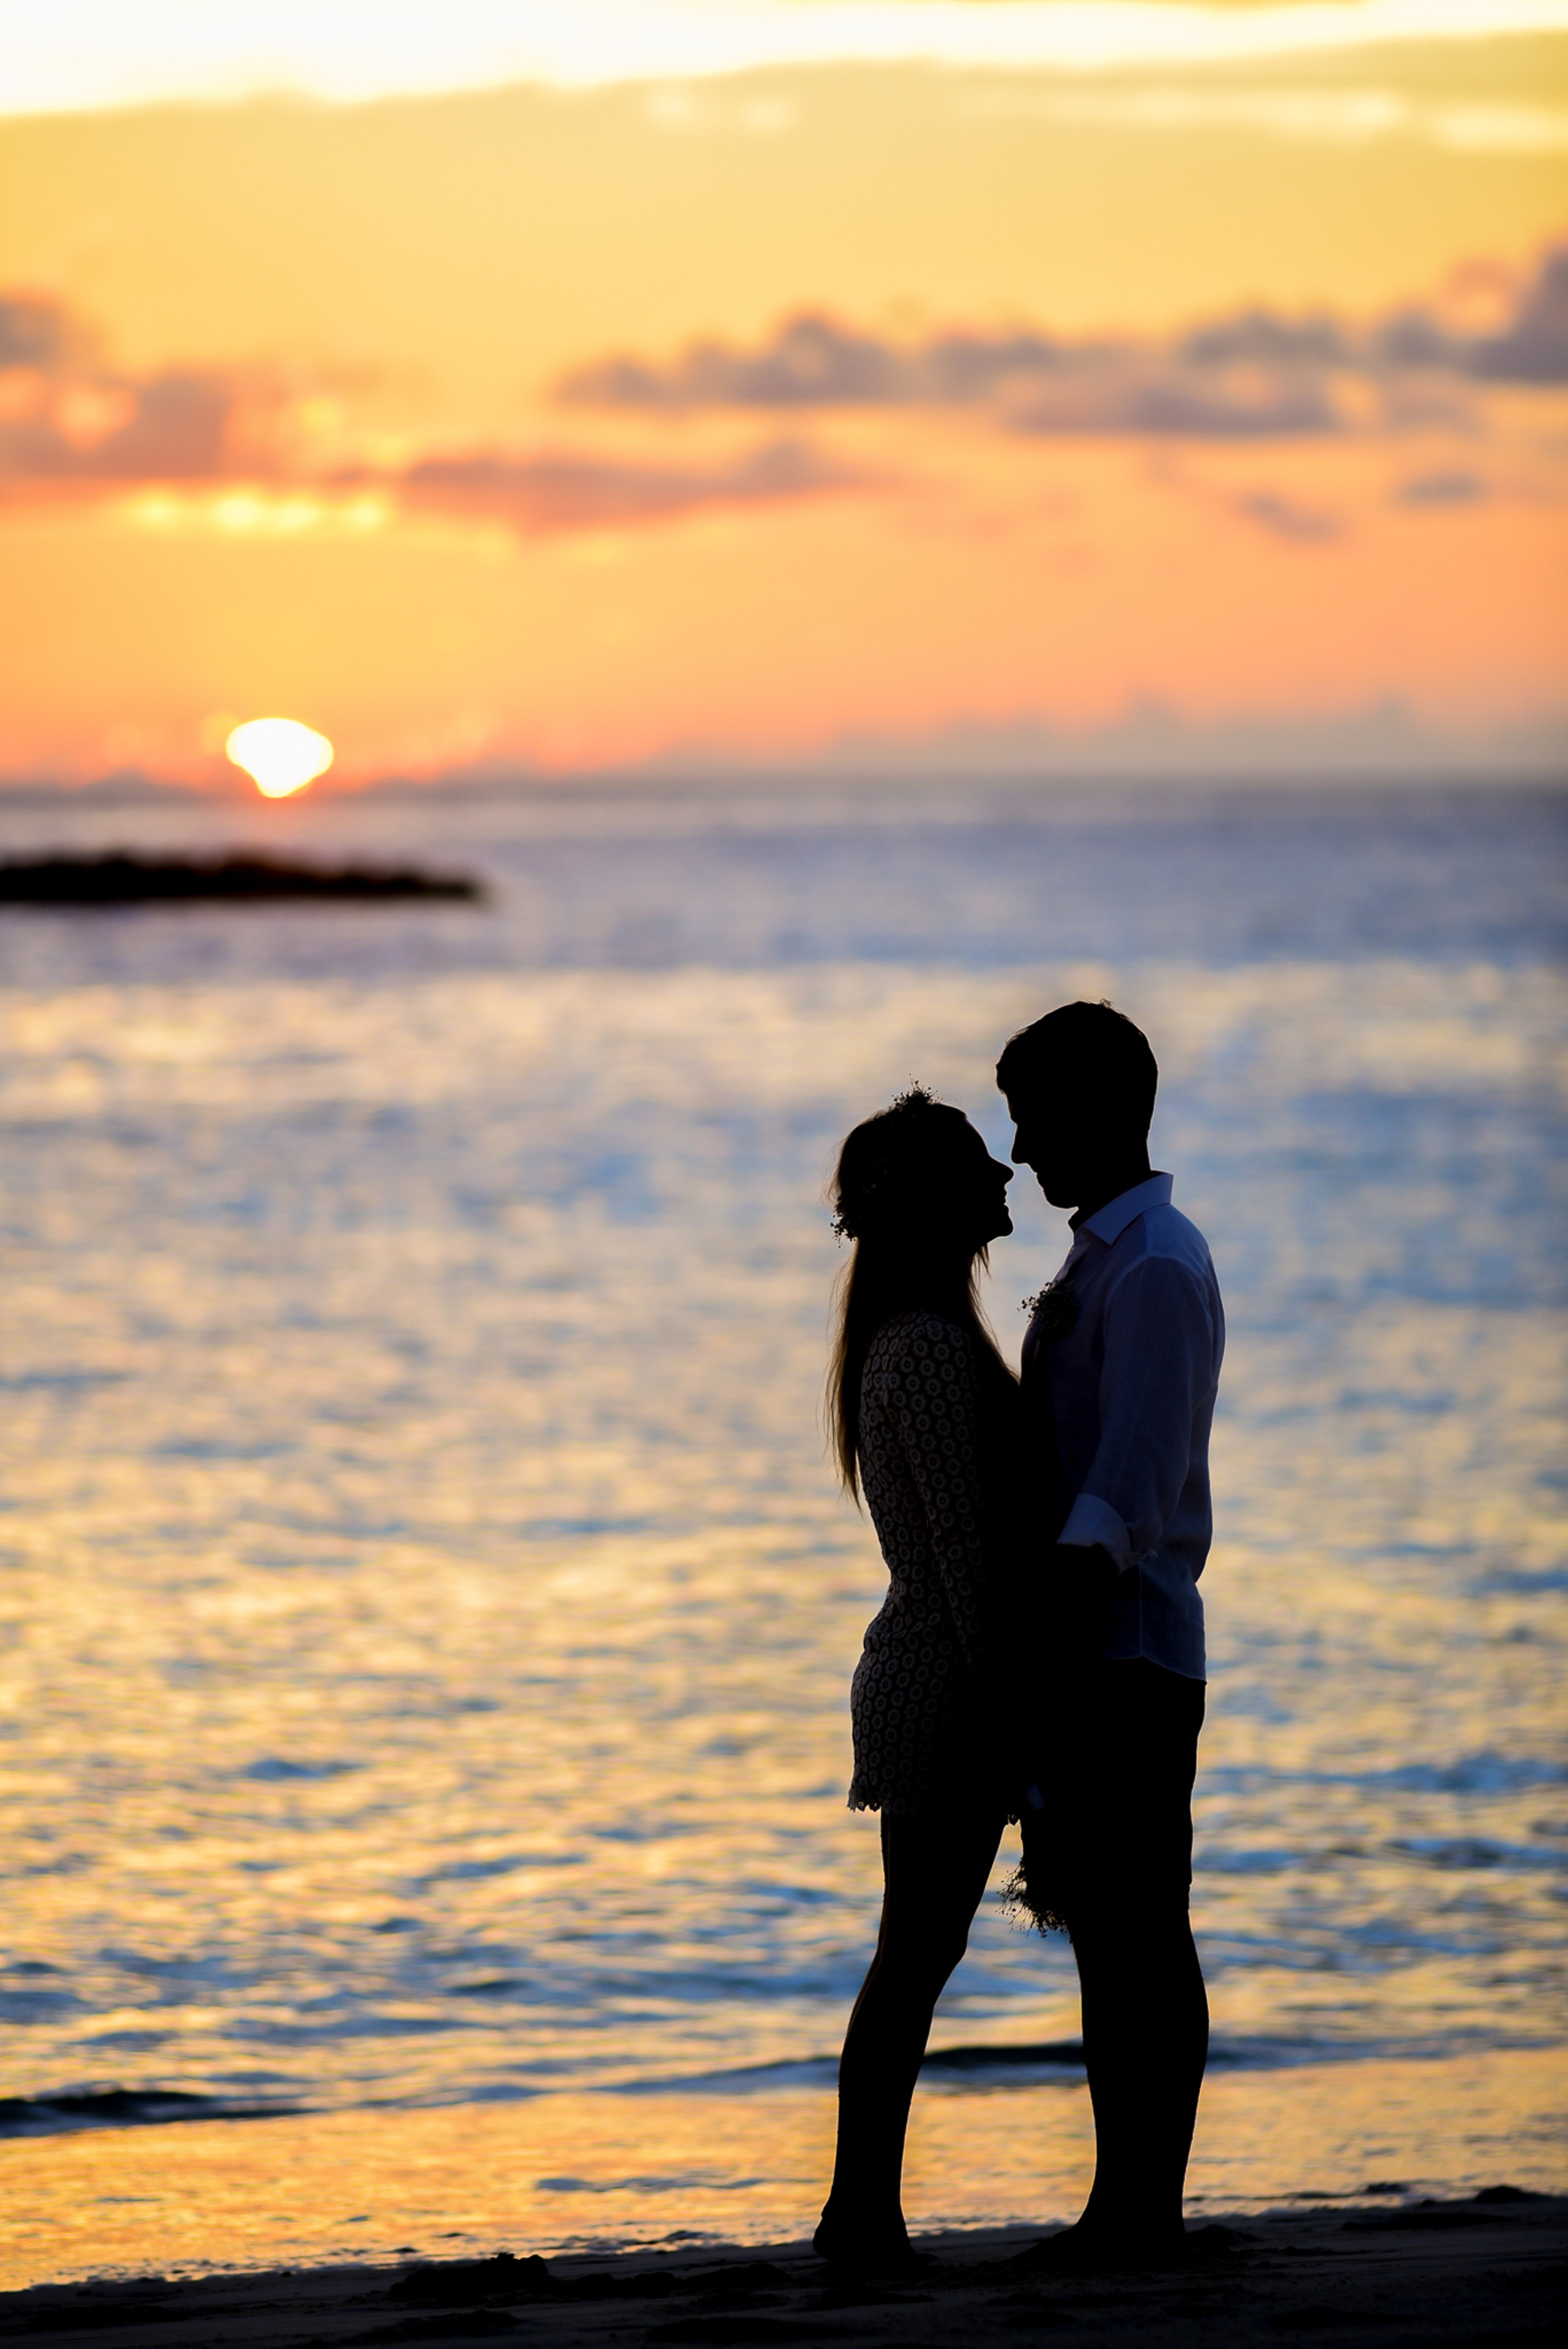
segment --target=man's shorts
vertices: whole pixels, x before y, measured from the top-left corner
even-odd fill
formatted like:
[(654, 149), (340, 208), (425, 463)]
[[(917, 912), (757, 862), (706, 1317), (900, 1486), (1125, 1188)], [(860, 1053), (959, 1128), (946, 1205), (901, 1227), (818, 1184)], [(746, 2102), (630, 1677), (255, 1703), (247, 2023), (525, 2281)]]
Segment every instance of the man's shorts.
[(1206, 1692), (1204, 1684), (1143, 1660), (1097, 1662), (1082, 1669), (1046, 1723), (1043, 1770), (1038, 1781), (1046, 1808), (1024, 1824), (1028, 1877), (1071, 1929), (1075, 1912), (1131, 1912), (1188, 1898), (1191, 1882), (1192, 1827), (1190, 1805)]

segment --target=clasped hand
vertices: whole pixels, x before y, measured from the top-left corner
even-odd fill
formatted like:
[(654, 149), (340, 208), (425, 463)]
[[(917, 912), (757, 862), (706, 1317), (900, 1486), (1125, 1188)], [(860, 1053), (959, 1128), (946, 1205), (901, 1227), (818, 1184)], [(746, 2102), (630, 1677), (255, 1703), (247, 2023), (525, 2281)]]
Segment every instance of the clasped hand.
[(1092, 1658), (1108, 1632), (1119, 1577), (1116, 1563), (1105, 1547), (1055, 1545), (1046, 1556), (1043, 1591), (1045, 1636), (1065, 1662), (1077, 1663)]

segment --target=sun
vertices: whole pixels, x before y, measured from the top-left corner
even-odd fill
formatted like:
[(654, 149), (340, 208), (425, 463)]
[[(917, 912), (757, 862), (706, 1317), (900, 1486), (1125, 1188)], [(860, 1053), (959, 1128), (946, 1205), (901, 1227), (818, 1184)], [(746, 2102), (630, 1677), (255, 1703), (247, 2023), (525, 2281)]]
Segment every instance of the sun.
[(252, 776), (261, 792), (268, 798), (283, 798), (298, 792), (328, 769), (334, 758), (333, 745), (325, 736), (297, 721), (281, 718), (263, 718), (241, 724), (229, 734), (225, 746), (229, 760)]

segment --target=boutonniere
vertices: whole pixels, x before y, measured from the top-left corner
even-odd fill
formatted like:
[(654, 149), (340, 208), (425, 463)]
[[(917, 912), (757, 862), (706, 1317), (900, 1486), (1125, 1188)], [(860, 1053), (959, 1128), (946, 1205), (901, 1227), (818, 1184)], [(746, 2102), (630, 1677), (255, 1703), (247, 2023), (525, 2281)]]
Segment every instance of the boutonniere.
[(1038, 1293), (1023, 1300), (1021, 1309), (1030, 1316), (1040, 1338), (1048, 1342), (1054, 1342), (1070, 1335), (1075, 1327), (1079, 1308), (1079, 1299), (1073, 1288), (1063, 1280), (1054, 1280)]

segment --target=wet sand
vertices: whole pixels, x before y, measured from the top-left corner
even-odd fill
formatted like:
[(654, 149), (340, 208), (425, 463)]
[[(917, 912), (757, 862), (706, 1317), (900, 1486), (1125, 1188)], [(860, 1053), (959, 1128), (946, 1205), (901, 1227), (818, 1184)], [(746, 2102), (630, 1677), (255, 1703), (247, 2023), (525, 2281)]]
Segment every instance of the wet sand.
[(622, 2344), (815, 2343), (898, 2349), (1056, 2335), (1140, 2349), (1198, 2343), (1218, 2349), (1309, 2336), (1359, 2349), (1556, 2349), (1568, 2309), (1568, 2198), (1535, 2196), (1501, 2185), (1470, 2199), (1350, 2215), (1333, 2209), (1207, 2222), (1189, 2228), (1193, 2263), (1185, 2272), (1054, 2281), (1012, 2264), (1038, 2234), (1020, 2228), (932, 2236), (920, 2244), (933, 2263), (916, 2282), (897, 2285), (838, 2285), (804, 2243), (739, 2249), (415, 2262), (390, 2271), (362, 2265), (199, 2278), (50, 2285), (0, 2296), (0, 2340), (67, 2342), (111, 2337), (124, 2349), (335, 2348), (338, 2345), (518, 2339), (549, 2349), (622, 2349)]

